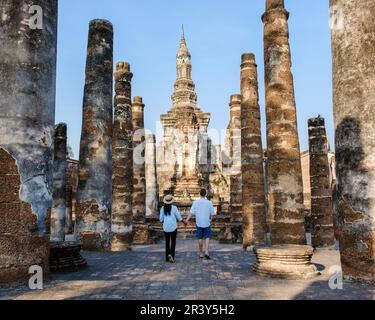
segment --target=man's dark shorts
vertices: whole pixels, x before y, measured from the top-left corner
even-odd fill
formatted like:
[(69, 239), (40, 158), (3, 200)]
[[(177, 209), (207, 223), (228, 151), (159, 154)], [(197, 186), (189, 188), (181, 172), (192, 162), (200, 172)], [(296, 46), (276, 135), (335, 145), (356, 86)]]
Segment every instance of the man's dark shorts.
[(211, 237), (211, 227), (203, 228), (197, 227), (197, 238), (200, 240), (206, 239), (210, 239)]

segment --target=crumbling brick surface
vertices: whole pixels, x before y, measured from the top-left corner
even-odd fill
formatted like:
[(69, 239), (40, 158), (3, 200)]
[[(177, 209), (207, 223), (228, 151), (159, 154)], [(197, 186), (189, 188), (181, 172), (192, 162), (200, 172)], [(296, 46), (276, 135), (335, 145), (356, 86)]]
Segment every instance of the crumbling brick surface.
[(242, 103), (241, 108), (242, 162), (242, 203), (244, 223), (244, 239), (243, 243), (245, 248), (251, 245), (265, 243), (266, 239), (266, 224), (265, 199), (263, 156), (263, 151), (261, 133), (261, 125), (258, 88), (258, 82), (257, 67), (254, 54), (248, 53), (242, 55), (241, 74), (241, 85)]
[[(230, 123), (228, 127), (228, 131), (230, 139), (230, 145), (229, 156), (231, 160), (230, 181), (230, 212), (231, 222), (230, 235), (233, 243), (243, 242), (243, 222), (242, 199), (242, 192), (241, 149), (241, 109), (242, 95), (232, 95), (230, 103)], [(225, 230), (224, 232), (229, 232)]]
[(105, 20), (94, 20), (90, 22), (89, 30), (86, 69), (86, 78), (83, 105), (83, 118), (80, 149), (80, 162), (79, 181), (77, 195), (77, 240), (82, 241), (84, 249), (97, 250), (109, 249), (110, 243), (110, 225), (112, 190), (112, 152), (113, 106), (112, 102), (113, 96), (113, 27), (111, 23)]
[(117, 64), (115, 75), (115, 89), (116, 93), (114, 106), (115, 110), (112, 147), (113, 153), (112, 162), (112, 207), (111, 228), (112, 232), (111, 247), (111, 251), (120, 251), (130, 249), (132, 241), (132, 215), (133, 187), (133, 145), (132, 141), (133, 137), (132, 109), (131, 92), (131, 80), (133, 75), (130, 71), (130, 64), (123, 62)]
[(53, 200), (51, 218), (51, 240), (54, 241), (61, 242), (65, 240), (66, 210), (66, 202), (67, 198), (66, 191), (67, 153), (67, 124), (61, 123), (55, 127), (55, 143), (54, 152), (55, 154), (53, 168)]
[(308, 120), (309, 138), (310, 170), (311, 200), (312, 241), (312, 244), (315, 248), (335, 245), (335, 240), (333, 226), (333, 217), (332, 194), (330, 178), (330, 172), (328, 154), (328, 144), (325, 127), (325, 122), (323, 118), (319, 117)]
[(271, 238), (272, 244), (306, 244), (306, 236), (304, 227), (302, 174), (300, 156), (293, 77), (291, 71), (291, 56), (289, 42), (288, 13), (284, 7), (284, 0), (267, 0), (265, 13), (262, 18), (264, 25), (265, 88), (266, 93), (267, 143), (268, 167), (268, 187), (269, 197), (268, 217), (270, 225)]
[(0, 148), (0, 180), (0, 209), (2, 216), (0, 223), (0, 286), (21, 283), (27, 284), (29, 267), (33, 265), (38, 265), (42, 267), (45, 275), (48, 275), (49, 265), (48, 261), (49, 257), (49, 235), (39, 236), (37, 216), (32, 212), (31, 205), (20, 200), (19, 195), (21, 184), (18, 168), (16, 161), (11, 155), (2, 148)]
[(52, 198), (52, 169), (55, 108), (57, 29), (57, 0), (40, 0), (36, 3), (43, 8), (43, 30), (31, 29), (27, 24), (31, 16), (29, 12), (31, 0), (3, 0), (1, 4), (0, 53), (0, 200), (0, 284), (18, 282), (26, 284), (25, 280), (29, 277), (28, 270), (31, 265), (40, 265), (43, 269), (45, 276), (48, 275), (49, 233)]
[(375, 176), (375, 112), (375, 65), (373, 61), (375, 54), (375, 2), (371, 0), (356, 1), (352, 0), (331, 0), (332, 28), (334, 111), (336, 146), (337, 185), (335, 192), (335, 208), (338, 224), (338, 233), (342, 266), (345, 277), (366, 281), (374, 282), (375, 278), (375, 186), (374, 182)]

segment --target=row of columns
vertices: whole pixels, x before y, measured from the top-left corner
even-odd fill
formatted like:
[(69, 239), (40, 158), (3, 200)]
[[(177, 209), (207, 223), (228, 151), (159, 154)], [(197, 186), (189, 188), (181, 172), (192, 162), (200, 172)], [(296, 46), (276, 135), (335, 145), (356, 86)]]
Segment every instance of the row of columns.
[[(39, 264), (48, 273), (49, 227), (52, 204), (52, 187), (56, 65), (57, 0), (39, 0), (44, 10), (44, 28), (40, 30), (24, 27), (24, 21), (29, 21), (28, 1), (4, 0), (2, 17), (4, 26), (0, 31), (0, 67), (1, 71), (0, 82), (0, 156), (2, 164), (0, 171), (0, 206), (4, 215), (0, 223), (0, 284), (28, 279), (28, 267)], [(341, 260), (345, 276), (350, 278), (375, 281), (374, 256), (374, 203), (375, 147), (374, 112), (375, 66), (371, 59), (375, 53), (375, 3), (371, 0), (330, 0), (333, 13), (340, 11), (339, 19), (334, 19), (332, 33), (335, 132), (336, 136), (337, 178), (334, 203), (338, 218), (337, 232), (340, 243)], [(295, 105), (288, 36), (288, 15), (283, 0), (267, 0), (266, 13), (263, 17), (265, 34), (266, 103), (270, 201), (268, 214), (272, 243), (305, 243), (305, 234), (303, 228), (301, 175)], [(78, 235), (86, 247), (100, 250), (109, 247), (112, 191), (112, 90), (113, 32), (111, 23), (96, 19), (90, 25), (81, 146), (77, 221)], [(249, 213), (244, 213), (245, 227), (252, 232), (255, 220), (253, 211), (254, 201), (249, 207)], [(59, 222), (60, 212), (57, 197), (54, 215)], [(253, 78), (251, 90), (257, 91)], [(249, 96), (243, 93), (243, 102)], [(55, 171), (61, 172), (57, 164)], [(331, 225), (320, 221), (321, 225)]]

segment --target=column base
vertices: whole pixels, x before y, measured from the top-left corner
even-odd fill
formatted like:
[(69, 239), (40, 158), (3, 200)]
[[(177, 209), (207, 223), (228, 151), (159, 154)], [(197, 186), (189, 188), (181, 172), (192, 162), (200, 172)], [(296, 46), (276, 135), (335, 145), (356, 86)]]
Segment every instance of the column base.
[(87, 264), (86, 260), (82, 257), (80, 252), (82, 247), (76, 242), (51, 242), (50, 247), (50, 273), (62, 273), (75, 272), (85, 268)]
[(254, 248), (254, 252), (257, 258), (257, 263), (252, 266), (252, 270), (256, 273), (262, 276), (285, 279), (310, 279), (319, 276), (320, 274), (316, 267), (311, 261), (314, 249), (310, 246), (296, 245), (276, 245), (274, 246), (260, 246)]

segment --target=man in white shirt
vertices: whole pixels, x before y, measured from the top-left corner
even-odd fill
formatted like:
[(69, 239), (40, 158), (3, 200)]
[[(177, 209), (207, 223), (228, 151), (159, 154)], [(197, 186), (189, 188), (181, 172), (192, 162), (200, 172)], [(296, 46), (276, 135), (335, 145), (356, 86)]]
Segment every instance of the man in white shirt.
[[(200, 193), (201, 198), (195, 201), (194, 202), (191, 209), (188, 217), (186, 220), (186, 224), (188, 223), (192, 215), (195, 215), (196, 219), (197, 231), (197, 236), (199, 241), (199, 245), (200, 257), (202, 260), (204, 257), (208, 260), (211, 260), (209, 253), (209, 244), (211, 236), (211, 217), (215, 214), (213, 205), (211, 201), (207, 200), (206, 196), (208, 192), (203, 188)], [(203, 256), (203, 252), (204, 238), (206, 241), (205, 256)]]

